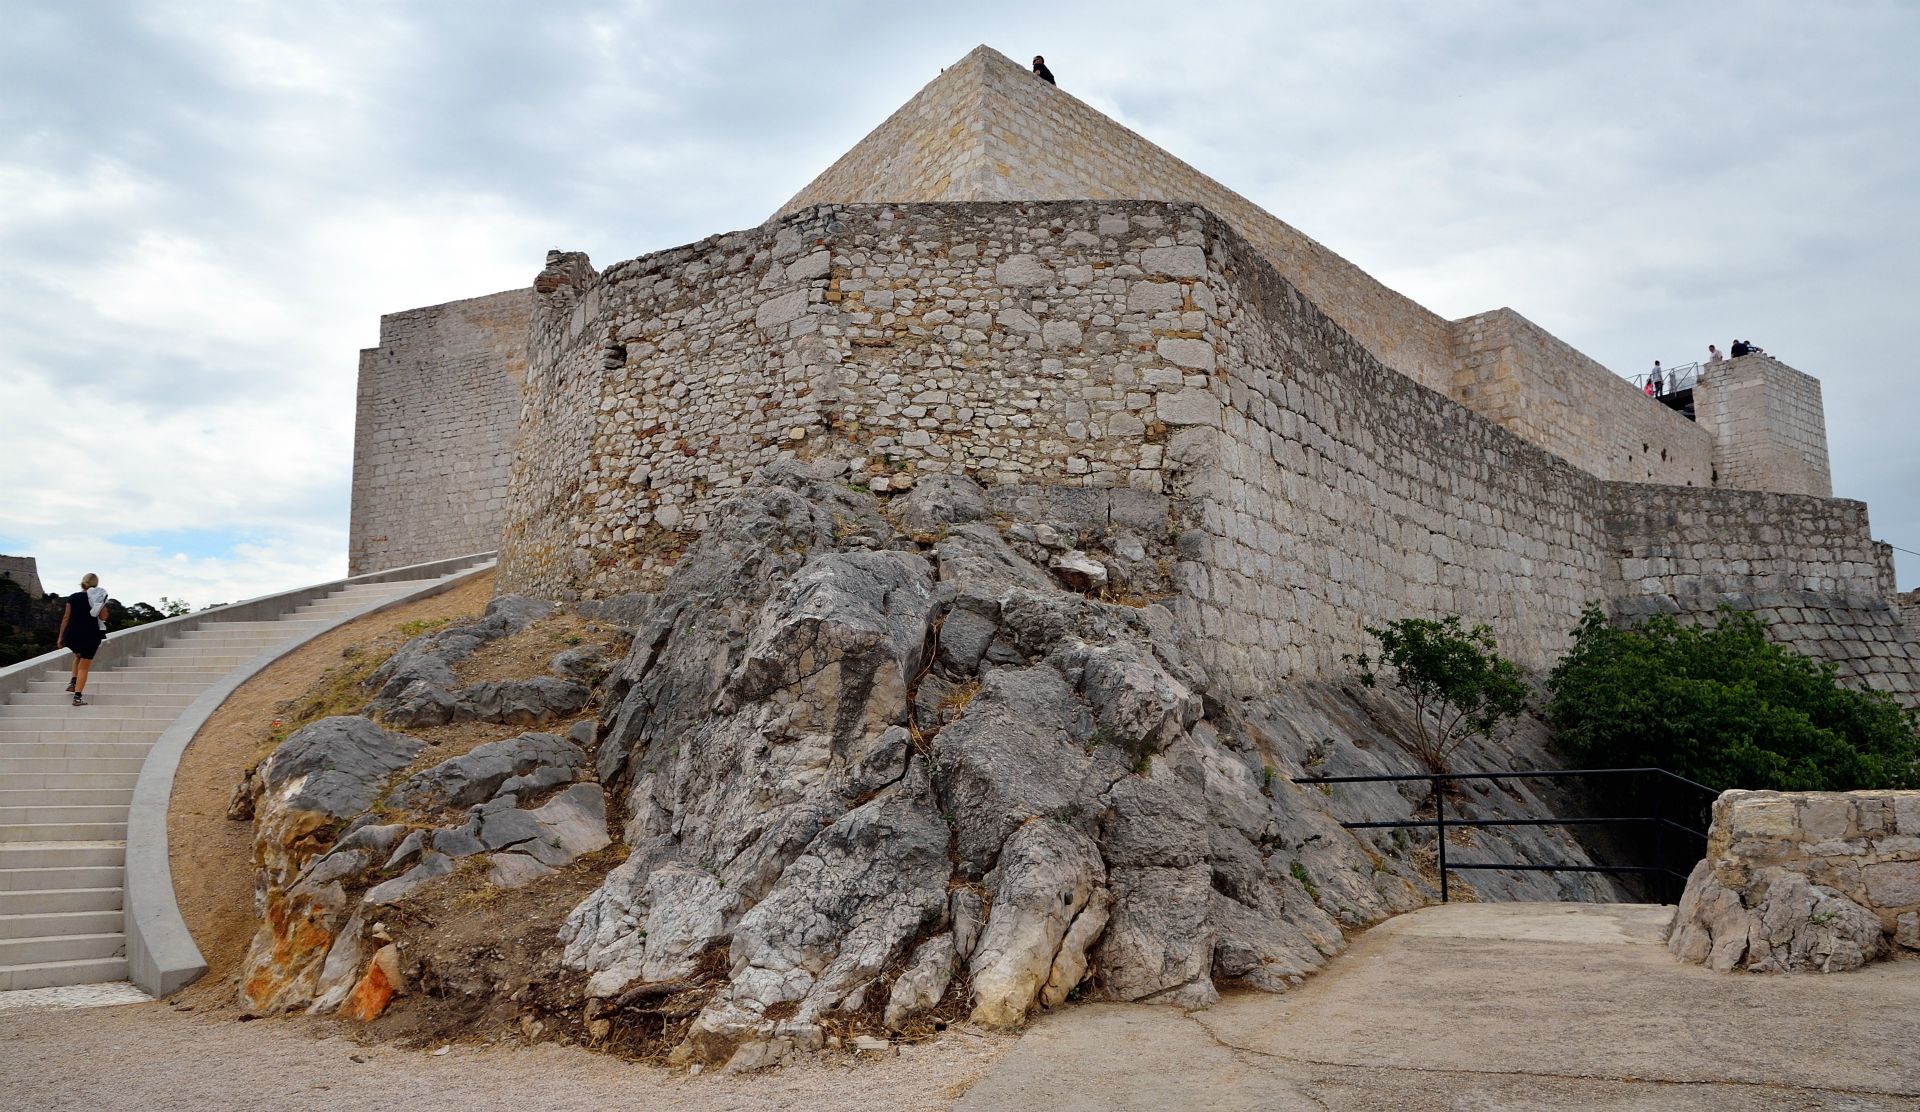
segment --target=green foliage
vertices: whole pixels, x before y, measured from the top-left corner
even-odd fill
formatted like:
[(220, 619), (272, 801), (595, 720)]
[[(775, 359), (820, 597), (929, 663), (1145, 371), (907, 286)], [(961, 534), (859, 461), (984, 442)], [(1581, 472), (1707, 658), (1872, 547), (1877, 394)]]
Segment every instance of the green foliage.
[(1840, 687), (1832, 668), (1767, 641), (1765, 625), (1751, 614), (1724, 608), (1713, 625), (1685, 626), (1663, 614), (1630, 629), (1611, 626), (1597, 607), (1587, 608), (1575, 633), (1575, 644), (1550, 673), (1548, 711), (1559, 743), (1575, 761), (1589, 767), (1660, 766), (1718, 789), (1843, 790), (1920, 787), (1920, 722), (1885, 693)]
[(1343, 656), (1358, 667), (1360, 683), (1371, 688), (1379, 682), (1376, 667), (1391, 669), (1393, 684), (1414, 703), (1417, 736), (1404, 743), (1432, 772), (1447, 772), (1450, 757), (1470, 736), (1492, 736), (1501, 726), (1524, 711), (1529, 692), (1515, 663), (1499, 655), (1492, 630), (1483, 624), (1464, 629), (1460, 616), (1451, 615), (1441, 619), (1408, 618), (1365, 629), (1380, 644), (1379, 653)]

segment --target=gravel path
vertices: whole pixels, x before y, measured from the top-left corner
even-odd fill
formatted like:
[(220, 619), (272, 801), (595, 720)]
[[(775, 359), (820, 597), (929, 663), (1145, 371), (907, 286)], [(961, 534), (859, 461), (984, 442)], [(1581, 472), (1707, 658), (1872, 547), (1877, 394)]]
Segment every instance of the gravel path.
[(448, 1108), (526, 1112), (667, 1108), (706, 1112), (787, 1109), (947, 1109), (1015, 1042), (1008, 1036), (978, 1037), (959, 1032), (878, 1060), (824, 1056), (758, 1075), (693, 1077), (550, 1044), (526, 1048), (454, 1046), (444, 1054), (356, 1044), (335, 1025), (269, 1019), (245, 1024), (173, 1011), (163, 1003), (77, 1009), (23, 1008), (0, 1013), (0, 1108), (47, 1110), (327, 1110), (331, 1112)]

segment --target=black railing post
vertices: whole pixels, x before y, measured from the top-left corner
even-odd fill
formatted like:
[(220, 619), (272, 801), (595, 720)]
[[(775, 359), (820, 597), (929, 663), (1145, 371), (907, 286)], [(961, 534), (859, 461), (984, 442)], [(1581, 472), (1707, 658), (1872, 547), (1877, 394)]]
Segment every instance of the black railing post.
[(1436, 811), (1437, 843), (1437, 857), (1442, 903), (1449, 903), (1449, 888), (1446, 846), (1446, 825), (1444, 796), (1441, 779), (1437, 774), (1432, 780)]
[(1654, 874), (1657, 879), (1656, 895), (1662, 903), (1668, 902), (1666, 898), (1672, 886), (1671, 878), (1667, 871), (1669, 862), (1666, 845), (1663, 798), (1664, 794), (1664, 778), (1656, 775), (1653, 779), (1652, 805), (1654, 830), (1653, 847), (1653, 863), (1661, 872)]

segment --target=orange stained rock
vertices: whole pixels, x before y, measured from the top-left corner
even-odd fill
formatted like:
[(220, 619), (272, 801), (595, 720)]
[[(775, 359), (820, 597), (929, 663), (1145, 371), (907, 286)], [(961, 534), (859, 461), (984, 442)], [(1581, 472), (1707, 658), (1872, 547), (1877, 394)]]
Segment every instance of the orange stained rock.
[(344, 1015), (364, 1022), (372, 1020), (382, 1014), (401, 987), (397, 949), (389, 943), (374, 954), (366, 972), (356, 985), (342, 1009)]

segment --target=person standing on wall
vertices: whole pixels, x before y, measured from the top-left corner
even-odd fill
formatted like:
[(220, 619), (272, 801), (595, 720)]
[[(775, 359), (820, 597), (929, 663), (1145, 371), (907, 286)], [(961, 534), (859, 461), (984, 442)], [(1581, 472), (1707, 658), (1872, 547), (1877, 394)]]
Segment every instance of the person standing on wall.
[(67, 597), (56, 641), (57, 646), (67, 648), (75, 654), (73, 676), (67, 688), (73, 694), (72, 705), (77, 707), (87, 705), (84, 692), (92, 660), (104, 639), (108, 612), (106, 591), (99, 587), (98, 575), (88, 572), (81, 580), (81, 590)]
[(1036, 55), (1033, 60), (1032, 69), (1034, 74), (1049, 84), (1056, 84), (1054, 76), (1046, 65), (1043, 56)]
[(1716, 364), (1722, 362), (1724, 357), (1714, 344), (1710, 344), (1708, 348), (1709, 353), (1708, 364)]
[(1654, 396), (1661, 396), (1664, 392), (1664, 383), (1662, 366), (1660, 361), (1656, 359), (1649, 377), (1649, 393)]

